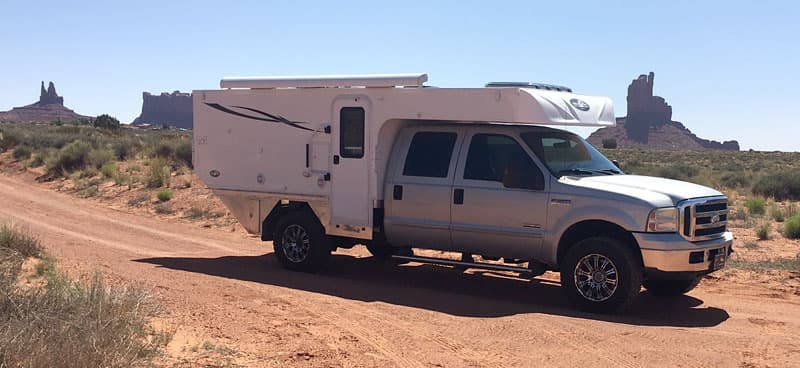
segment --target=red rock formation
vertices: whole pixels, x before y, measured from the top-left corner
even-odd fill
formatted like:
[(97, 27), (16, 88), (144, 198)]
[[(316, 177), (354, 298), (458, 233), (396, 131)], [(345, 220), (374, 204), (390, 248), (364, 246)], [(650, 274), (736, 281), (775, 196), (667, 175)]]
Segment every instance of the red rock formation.
[(0, 122), (47, 122), (57, 120), (80, 120), (91, 119), (91, 117), (78, 114), (63, 105), (63, 97), (58, 96), (53, 81), (49, 82), (49, 87), (45, 90), (43, 81), (42, 81), (39, 101), (29, 105), (21, 107), (16, 107), (9, 111), (5, 112), (0, 112)]
[(178, 91), (171, 93), (162, 93), (157, 96), (143, 91), (143, 100), (142, 111), (139, 117), (134, 120), (133, 124), (152, 124), (168, 126), (172, 126), (180, 128), (191, 129), (193, 125), (193, 115), (191, 94)]
[(641, 75), (629, 85), (627, 99), (627, 117), (617, 118), (617, 127), (601, 128), (590, 135), (587, 140), (594, 145), (600, 147), (604, 139), (615, 139), (619, 148), (642, 147), (673, 149), (710, 149), (739, 150), (738, 142), (732, 141), (719, 142), (700, 138), (695, 135), (680, 122), (672, 121), (672, 108), (662, 97), (653, 95), (654, 73), (650, 71), (649, 75)]

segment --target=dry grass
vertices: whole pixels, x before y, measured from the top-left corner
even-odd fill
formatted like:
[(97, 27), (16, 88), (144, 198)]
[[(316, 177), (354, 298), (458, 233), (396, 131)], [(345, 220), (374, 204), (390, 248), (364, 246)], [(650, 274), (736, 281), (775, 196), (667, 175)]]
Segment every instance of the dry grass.
[(148, 294), (137, 288), (117, 287), (107, 287), (98, 273), (87, 286), (77, 282), (56, 271), (51, 261), (46, 260), (37, 264), (36, 271), (44, 280), (41, 287), (18, 288), (16, 281), (25, 257), (42, 255), (42, 249), (37, 239), (13, 226), (1, 225), (2, 240), (0, 248), (0, 337), (0, 367), (122, 367), (141, 366), (157, 355), (169, 341), (170, 335), (156, 331), (150, 325), (150, 319), (160, 312), (158, 305)]

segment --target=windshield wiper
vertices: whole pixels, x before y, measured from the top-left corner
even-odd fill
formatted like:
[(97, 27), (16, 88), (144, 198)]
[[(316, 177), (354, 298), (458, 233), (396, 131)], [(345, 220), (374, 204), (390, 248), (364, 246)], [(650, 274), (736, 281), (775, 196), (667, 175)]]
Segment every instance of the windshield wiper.
[(575, 168), (571, 168), (573, 169), (568, 169), (560, 170), (557, 174), (558, 177), (571, 174), (576, 175), (593, 175), (595, 172), (583, 169)]
[(622, 172), (621, 170), (613, 169), (604, 169), (602, 170), (598, 170), (605, 173), (614, 174), (622, 174)]

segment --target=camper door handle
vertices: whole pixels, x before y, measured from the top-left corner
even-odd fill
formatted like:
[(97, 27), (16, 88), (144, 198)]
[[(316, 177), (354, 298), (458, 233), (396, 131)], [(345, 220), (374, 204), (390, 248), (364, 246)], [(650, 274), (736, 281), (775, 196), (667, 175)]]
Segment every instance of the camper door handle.
[(393, 199), (396, 200), (402, 200), (403, 198), (403, 186), (401, 185), (395, 185), (393, 188)]
[(462, 205), (464, 202), (464, 189), (455, 189), (453, 195), (453, 203), (458, 205)]
[(340, 161), (340, 156), (338, 155), (334, 155), (333, 158), (333, 164), (338, 165)]

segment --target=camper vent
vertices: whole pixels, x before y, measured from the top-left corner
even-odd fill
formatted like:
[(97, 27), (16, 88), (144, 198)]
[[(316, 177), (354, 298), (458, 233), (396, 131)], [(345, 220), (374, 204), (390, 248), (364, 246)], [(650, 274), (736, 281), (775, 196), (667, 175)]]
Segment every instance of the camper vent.
[(572, 89), (567, 87), (562, 86), (539, 83), (521, 82), (490, 82), (486, 84), (486, 87), (506, 87), (527, 88), (540, 89), (556, 91), (567, 92), (572, 92)]
[(337, 75), (315, 76), (281, 76), (259, 77), (237, 77), (225, 78), (220, 81), (220, 87), (230, 89), (234, 88), (253, 89), (296, 88), (337, 88), (360, 87), (422, 87), (429, 77), (424, 73), (413, 73), (411, 74), (384, 74), (362, 75)]

